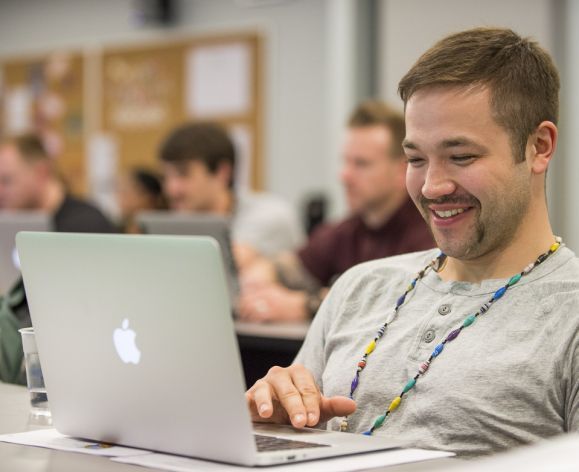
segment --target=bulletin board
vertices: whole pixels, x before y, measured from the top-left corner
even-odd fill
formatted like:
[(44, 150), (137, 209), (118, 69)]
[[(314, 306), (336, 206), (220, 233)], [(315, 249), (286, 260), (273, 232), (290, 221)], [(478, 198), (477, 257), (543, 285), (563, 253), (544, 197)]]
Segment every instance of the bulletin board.
[(2, 131), (7, 135), (13, 135), (36, 131), (41, 134), (50, 154), (56, 161), (58, 170), (73, 193), (84, 193), (86, 189), (86, 174), (84, 153), (85, 123), (84, 95), (85, 89), (83, 53), (78, 52), (61, 52), (42, 56), (3, 60), (1, 65), (2, 81)]
[(203, 121), (215, 121), (225, 126), (230, 132), (238, 152), (237, 180), (240, 186), (258, 190), (263, 188), (262, 133), (261, 111), (262, 107), (261, 48), (259, 35), (249, 33), (181, 39), (163, 43), (104, 49), (102, 56), (102, 130), (116, 142), (118, 166), (120, 172), (136, 165), (158, 166), (157, 154), (162, 141), (172, 129), (186, 122)]
[(105, 46), (87, 51), (58, 52), (13, 59), (0, 59), (0, 71), (2, 76), (0, 132), (11, 135), (33, 131), (41, 133), (64, 179), (73, 193), (84, 195), (90, 194), (106, 206), (106, 198), (113, 198), (114, 180), (118, 174), (134, 166), (158, 168), (158, 150), (163, 140), (172, 129), (186, 122), (213, 121), (224, 125), (230, 133), (238, 151), (237, 182), (239, 187), (260, 190), (264, 188), (263, 119), (262, 39), (258, 33), (247, 32), (216, 35), (166, 37), (153, 42)]

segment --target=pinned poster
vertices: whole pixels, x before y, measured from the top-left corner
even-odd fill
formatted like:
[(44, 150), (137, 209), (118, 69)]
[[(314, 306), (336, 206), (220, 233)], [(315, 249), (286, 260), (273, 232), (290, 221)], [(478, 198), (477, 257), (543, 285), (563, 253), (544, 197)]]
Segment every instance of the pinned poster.
[(105, 63), (105, 95), (107, 103), (109, 119), (115, 128), (133, 130), (163, 126), (166, 122), (170, 114), (170, 100), (173, 93), (173, 84), (170, 75), (167, 70), (168, 65), (162, 56), (151, 55), (150, 57), (115, 57), (108, 59)]
[(238, 115), (251, 112), (252, 57), (250, 47), (244, 43), (233, 43), (192, 47), (187, 55), (186, 68), (186, 99), (187, 113), (191, 116), (204, 118), (209, 117)]
[(96, 203), (110, 215), (115, 215), (118, 211), (115, 195), (116, 181), (116, 175), (118, 164), (118, 143), (112, 136), (102, 133), (94, 136), (89, 140), (88, 147), (88, 157), (87, 168), (90, 191), (92, 200)]
[(27, 88), (23, 87), (16, 87), (10, 90), (6, 90), (6, 94), (4, 104), (4, 116), (5, 130), (7, 134), (12, 135), (20, 134), (28, 132), (32, 129), (32, 116), (33, 98), (31, 93)]
[(236, 190), (241, 192), (251, 190), (251, 177), (253, 146), (251, 133), (247, 126), (237, 125), (230, 127), (229, 132), (230, 136), (234, 144), (236, 151), (236, 167), (235, 174)]

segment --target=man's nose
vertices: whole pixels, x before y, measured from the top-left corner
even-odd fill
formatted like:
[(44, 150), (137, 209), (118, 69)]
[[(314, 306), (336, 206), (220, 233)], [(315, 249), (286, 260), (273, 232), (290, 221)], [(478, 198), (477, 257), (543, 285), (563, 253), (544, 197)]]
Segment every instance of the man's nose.
[(344, 184), (348, 182), (351, 178), (351, 170), (349, 166), (345, 165), (341, 167), (339, 178), (340, 176), (340, 181)]
[(443, 167), (436, 165), (429, 165), (426, 175), (424, 183), (422, 187), (422, 193), (424, 197), (430, 200), (434, 200), (441, 197), (452, 194), (456, 191), (456, 184), (449, 174), (447, 173)]

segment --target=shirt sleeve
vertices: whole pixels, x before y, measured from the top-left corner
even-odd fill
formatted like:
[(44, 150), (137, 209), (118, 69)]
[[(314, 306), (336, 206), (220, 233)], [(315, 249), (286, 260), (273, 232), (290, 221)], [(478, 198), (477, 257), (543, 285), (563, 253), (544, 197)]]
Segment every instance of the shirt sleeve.
[(307, 244), (298, 251), (298, 256), (306, 270), (319, 281), (322, 286), (329, 286), (331, 281), (335, 274), (334, 258), (336, 257), (335, 250), (335, 234), (333, 225), (326, 225), (317, 228), (311, 236)]
[(566, 428), (567, 432), (579, 432), (579, 330), (575, 333), (574, 340), (569, 351), (567, 372), (569, 376), (568, 385), (566, 395), (567, 399), (566, 406)]

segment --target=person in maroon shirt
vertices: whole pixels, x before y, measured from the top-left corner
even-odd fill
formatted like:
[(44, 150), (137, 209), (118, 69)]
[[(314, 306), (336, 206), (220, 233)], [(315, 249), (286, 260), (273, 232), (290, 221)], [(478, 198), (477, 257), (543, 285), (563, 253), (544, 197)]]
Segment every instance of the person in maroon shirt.
[(299, 250), (297, 255), (306, 270), (323, 286), (331, 286), (338, 276), (356, 264), (374, 259), (431, 248), (435, 245), (430, 234), (426, 229), (422, 217), (411, 200), (407, 199), (387, 221), (376, 227), (368, 226), (361, 215), (355, 215), (338, 223), (324, 225), (316, 229), (307, 244)]
[(344, 187), (351, 216), (340, 222), (321, 226), (314, 231), (307, 244), (296, 253), (286, 253), (273, 260), (260, 259), (242, 273), (242, 293), (236, 310), (241, 319), (256, 321), (299, 321), (314, 316), (328, 288), (344, 271), (361, 262), (434, 247), (434, 241), (426, 224), (407, 194), (405, 183), (406, 161), (401, 144), (405, 136), (404, 116), (378, 101), (367, 101), (358, 106), (350, 118), (344, 144), (341, 180)]

